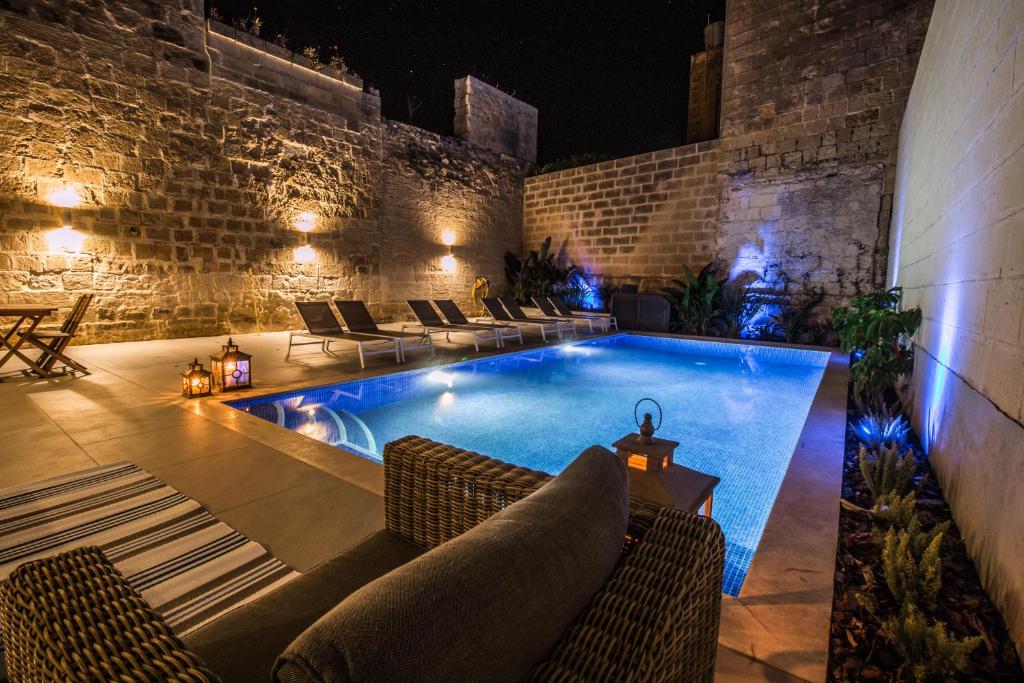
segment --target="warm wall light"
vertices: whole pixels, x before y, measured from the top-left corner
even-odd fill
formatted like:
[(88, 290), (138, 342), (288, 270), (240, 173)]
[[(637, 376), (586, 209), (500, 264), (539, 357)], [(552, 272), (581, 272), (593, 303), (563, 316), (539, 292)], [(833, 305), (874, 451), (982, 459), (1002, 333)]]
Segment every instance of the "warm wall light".
[(294, 251), (294, 259), (296, 263), (305, 264), (316, 262), (317, 258), (315, 250), (309, 245), (298, 246)]
[(455, 232), (448, 230), (443, 233), (442, 237), (442, 241), (444, 245), (449, 246), (454, 246), (456, 239)]
[(74, 230), (69, 224), (63, 227), (51, 230), (46, 233), (49, 251), (54, 252), (59, 252), (78, 253), (82, 252), (86, 236), (83, 234)]
[(444, 272), (449, 273), (454, 273), (457, 267), (456, 264), (456, 260), (453, 255), (449, 254), (442, 257), (441, 262), (442, 268)]
[(74, 186), (66, 186), (55, 190), (50, 193), (47, 198), (50, 203), (57, 206), (65, 208), (70, 208), (77, 207), (82, 201), (81, 197), (77, 190)]
[(316, 226), (316, 215), (311, 212), (302, 212), (297, 215), (293, 222), (293, 226), (299, 231), (307, 233), (313, 231)]

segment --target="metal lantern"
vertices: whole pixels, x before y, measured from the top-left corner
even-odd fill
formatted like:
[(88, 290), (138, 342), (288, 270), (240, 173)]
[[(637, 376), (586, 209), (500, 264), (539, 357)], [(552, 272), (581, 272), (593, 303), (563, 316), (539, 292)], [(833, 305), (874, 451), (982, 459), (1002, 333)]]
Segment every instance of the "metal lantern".
[(215, 388), (225, 392), (251, 387), (251, 355), (241, 352), (230, 337), (223, 347), (221, 353), (210, 356)]
[(189, 365), (189, 370), (181, 374), (182, 384), (182, 395), (188, 398), (194, 398), (208, 396), (212, 395), (212, 372), (204, 369), (202, 364), (195, 358)]

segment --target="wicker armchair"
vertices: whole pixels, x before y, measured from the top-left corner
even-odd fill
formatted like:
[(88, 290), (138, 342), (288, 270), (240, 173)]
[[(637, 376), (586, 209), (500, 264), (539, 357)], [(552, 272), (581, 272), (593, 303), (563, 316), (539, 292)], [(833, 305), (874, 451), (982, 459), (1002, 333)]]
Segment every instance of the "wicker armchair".
[[(532, 673), (532, 681), (713, 681), (718, 637), (725, 547), (722, 532), (713, 520), (631, 498), (629, 528), (622, 559), (604, 586), (547, 658)], [(542, 486), (551, 476), (411, 435), (385, 445), (385, 527), (429, 548), (449, 540)]]
[[(629, 525), (621, 559), (608, 580), (530, 678), (537, 681), (713, 681), (717, 648), (725, 541), (715, 521), (631, 499)], [(217, 676), (183, 645), (96, 549), (82, 549), (23, 565), (0, 588), (0, 621), (11, 681), (62, 680), (75, 681), (128, 680), (217, 681)], [(550, 476), (411, 435), (385, 445), (385, 524), (388, 531), (425, 550), (446, 542), (541, 487)], [(242, 665), (253, 670), (247, 681), (269, 676), (270, 663), (255, 661), (261, 656), (273, 659), (278, 652), (234, 652), (214, 670), (237, 679)], [(244, 630), (253, 624), (245, 611), (258, 608), (259, 600), (214, 622), (208, 627)], [(302, 592), (304, 580), (323, 580), (324, 564), (280, 590)], [(282, 632), (282, 643), (287, 645), (298, 633)], [(309, 623), (334, 606), (328, 603)], [(212, 662), (214, 653), (199, 649)], [(264, 632), (274, 625), (260, 624)]]

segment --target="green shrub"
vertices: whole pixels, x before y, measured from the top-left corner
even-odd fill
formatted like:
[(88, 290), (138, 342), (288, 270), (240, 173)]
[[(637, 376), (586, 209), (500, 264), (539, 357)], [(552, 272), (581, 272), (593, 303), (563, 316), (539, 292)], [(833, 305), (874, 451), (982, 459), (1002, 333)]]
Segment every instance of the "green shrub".
[(689, 267), (684, 265), (684, 278), (672, 280), (673, 286), (664, 288), (662, 292), (675, 310), (679, 319), (673, 323), (673, 328), (686, 333), (708, 336), (716, 333), (716, 328), (722, 317), (721, 298), (727, 277), (720, 278), (717, 273), (717, 263), (711, 262), (695, 275)]
[(533, 296), (561, 296), (573, 305), (579, 305), (577, 299), (585, 298), (589, 288), (575, 265), (560, 266), (556, 254), (551, 252), (551, 237), (547, 237), (537, 250), (531, 250), (524, 260), (511, 252), (506, 252), (504, 257), (506, 278), (515, 299), (522, 304), (529, 304)]
[(853, 297), (846, 305), (834, 308), (832, 312), (832, 323), (839, 337), (842, 350), (861, 354), (851, 366), (851, 377), (854, 387), (854, 397), (860, 405), (884, 406), (884, 392), (896, 384), (900, 377), (911, 373), (913, 365), (913, 354), (909, 339), (921, 324), (922, 314), (920, 309), (901, 310), (902, 288), (893, 288), (889, 290), (872, 292)]
[(916, 513), (916, 491), (911, 491), (903, 496), (894, 490), (878, 497), (871, 511), (873, 520), (877, 526), (885, 528), (907, 529), (916, 522), (919, 524)]
[(949, 524), (938, 525), (929, 532), (921, 532), (919, 518), (913, 516), (906, 529), (890, 528), (884, 538), (882, 549), (882, 567), (885, 580), (893, 597), (901, 604), (933, 604), (941, 586), (942, 559), (940, 555), (941, 543)]
[(871, 494), (873, 505), (883, 496), (895, 492), (902, 496), (911, 489), (915, 468), (913, 452), (908, 449), (901, 457), (896, 447), (882, 447), (877, 451), (872, 451), (861, 445), (859, 456), (860, 471)]
[(931, 676), (955, 674), (964, 670), (970, 654), (982, 639), (977, 636), (959, 640), (949, 633), (942, 622), (930, 624), (914, 605), (905, 604), (898, 616), (884, 622), (882, 626), (882, 635), (905, 661), (905, 666), (917, 681), (922, 681)]

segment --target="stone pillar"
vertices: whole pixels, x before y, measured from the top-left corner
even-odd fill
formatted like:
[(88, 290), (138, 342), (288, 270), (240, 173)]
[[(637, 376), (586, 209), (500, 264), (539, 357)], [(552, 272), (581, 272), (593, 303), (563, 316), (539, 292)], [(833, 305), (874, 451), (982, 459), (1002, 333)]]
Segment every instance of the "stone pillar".
[(719, 119), (721, 107), (721, 87), (722, 79), (724, 22), (719, 21), (705, 26), (705, 50), (691, 56), (686, 142), (690, 143), (719, 138)]

